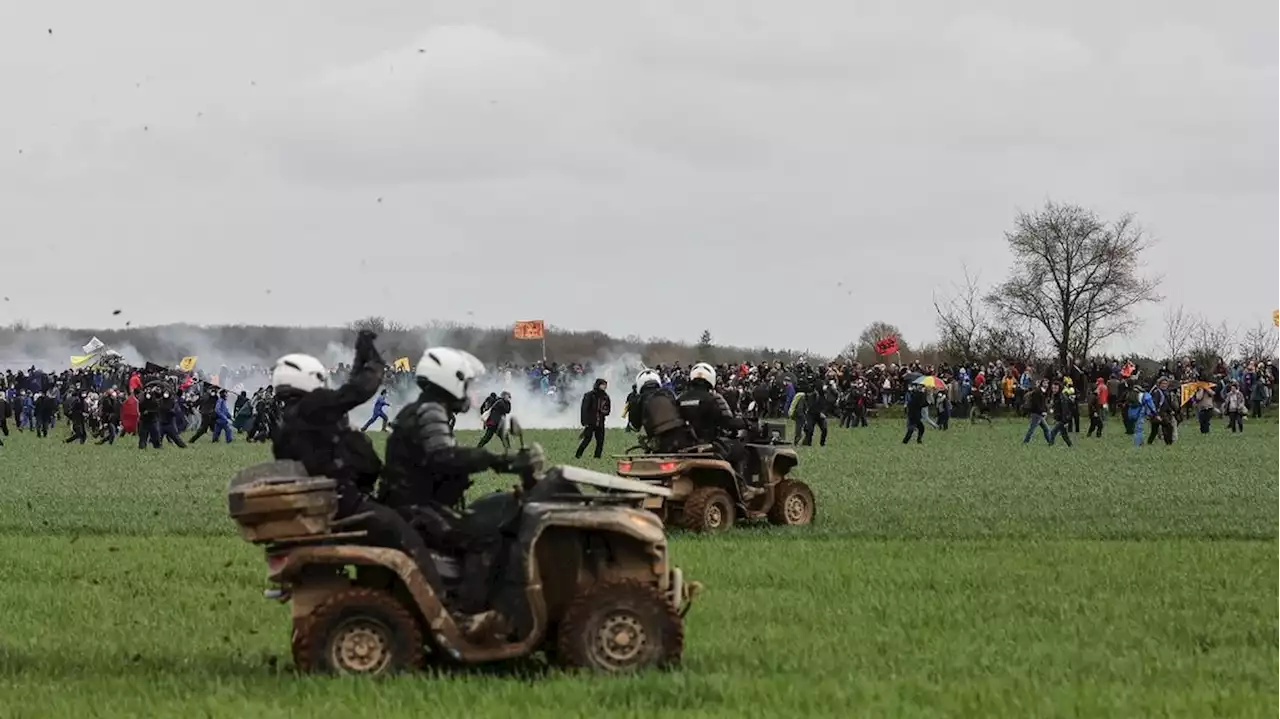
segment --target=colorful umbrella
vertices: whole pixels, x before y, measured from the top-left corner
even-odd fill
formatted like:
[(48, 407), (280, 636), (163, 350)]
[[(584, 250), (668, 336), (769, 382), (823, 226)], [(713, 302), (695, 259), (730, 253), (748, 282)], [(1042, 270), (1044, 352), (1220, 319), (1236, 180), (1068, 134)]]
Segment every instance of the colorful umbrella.
[(935, 376), (922, 376), (914, 380), (913, 384), (918, 384), (930, 389), (946, 389), (946, 382)]

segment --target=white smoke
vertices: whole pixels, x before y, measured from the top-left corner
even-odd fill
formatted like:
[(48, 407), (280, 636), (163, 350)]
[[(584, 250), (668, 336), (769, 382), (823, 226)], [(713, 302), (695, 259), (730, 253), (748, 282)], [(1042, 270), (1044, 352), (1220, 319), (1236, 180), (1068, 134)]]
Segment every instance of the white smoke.
[[(638, 355), (626, 355), (593, 362), (588, 373), (572, 377), (563, 387), (563, 399), (556, 395), (547, 395), (527, 379), (523, 366), (510, 370), (491, 367), (472, 388), (472, 409), (457, 418), (456, 429), (482, 429), (485, 417), (478, 412), (481, 404), (490, 393), (501, 394), (504, 390), (511, 394), (512, 414), (524, 427), (542, 429), (580, 428), (581, 397), (593, 388), (597, 379), (605, 379), (613, 408), (605, 426), (616, 428), (624, 427), (626, 421), (622, 414), (625, 400), (642, 360)], [(416, 399), (419, 392), (415, 384), (394, 387), (387, 393), (392, 405), (386, 412), (393, 419), (399, 410)], [(354, 426), (362, 426), (372, 415), (376, 400), (372, 400), (352, 412), (350, 418)], [(370, 428), (378, 429), (380, 422)], [(350, 362), (349, 354), (343, 361)]]
[[(472, 410), (458, 417), (458, 429), (481, 429), (484, 423), (478, 407), (490, 393), (510, 392), (514, 416), (527, 428), (579, 428), (582, 395), (591, 390), (598, 378), (606, 381), (613, 408), (606, 425), (615, 428), (624, 426), (623, 407), (637, 371), (645, 365), (638, 353), (608, 354), (591, 362), (588, 373), (572, 376), (556, 390), (562, 397), (546, 394), (528, 379), (525, 369), (540, 357), (517, 358), (512, 369), (501, 368), (484, 356), (488, 370), (473, 387)], [(204, 377), (219, 376), (219, 384), (231, 390), (240, 384), (248, 394), (270, 383), (269, 371), (279, 356), (238, 342), (231, 329), (176, 325), (147, 329), (151, 345), (165, 348), (146, 355), (130, 342), (112, 339), (108, 333), (100, 333), (107, 348), (120, 353), (127, 364), (140, 367), (148, 362), (174, 368), (183, 357), (197, 356), (196, 370)], [(93, 333), (49, 328), (32, 329), (0, 328), (0, 369), (24, 370), (32, 366), (56, 373), (70, 367), (70, 356), (80, 354)], [(300, 331), (296, 347), (289, 336), (278, 338), (290, 351), (314, 354), (327, 366), (350, 365), (354, 358), (353, 334), (348, 330), (317, 333), (310, 328)], [(389, 388), (389, 418), (417, 397), (419, 390), (411, 377)], [(444, 343), (446, 327), (416, 331), (426, 347)], [(350, 412), (350, 421), (360, 427), (372, 416), (375, 399)], [(387, 363), (398, 359), (384, 354)], [(460, 346), (471, 352), (475, 347)]]

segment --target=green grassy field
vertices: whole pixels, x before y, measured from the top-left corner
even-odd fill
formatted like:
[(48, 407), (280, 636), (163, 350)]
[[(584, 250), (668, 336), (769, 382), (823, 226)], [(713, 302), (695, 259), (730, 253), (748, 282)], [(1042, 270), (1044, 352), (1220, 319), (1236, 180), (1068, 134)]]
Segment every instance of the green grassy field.
[[(238, 539), (225, 512), (225, 482), (237, 468), (266, 458), (267, 448), (243, 443), (141, 452), (126, 442), (113, 447), (71, 446), (26, 435), (7, 437), (0, 462), (0, 716), (470, 716), (476, 717), (769, 716), (1277, 716), (1277, 428), (1274, 420), (1250, 422), (1245, 435), (1229, 435), (1221, 423), (1205, 438), (1186, 425), (1178, 445), (1134, 448), (1114, 421), (1102, 442), (1079, 437), (1075, 449), (1019, 444), (1023, 425), (1010, 422), (927, 433), (924, 445), (900, 445), (901, 423), (887, 420), (866, 430), (833, 430), (829, 447), (802, 448), (799, 475), (813, 485), (819, 505), (817, 525), (799, 529), (749, 528), (715, 539), (672, 533), (673, 558), (707, 588), (689, 616), (685, 660), (680, 670), (621, 679), (531, 672), (532, 666), (366, 681), (301, 677), (290, 671), (288, 608), (264, 599), (262, 551)], [(530, 431), (556, 461), (572, 461), (573, 432)], [(610, 432), (612, 450), (624, 447), (622, 432)]]

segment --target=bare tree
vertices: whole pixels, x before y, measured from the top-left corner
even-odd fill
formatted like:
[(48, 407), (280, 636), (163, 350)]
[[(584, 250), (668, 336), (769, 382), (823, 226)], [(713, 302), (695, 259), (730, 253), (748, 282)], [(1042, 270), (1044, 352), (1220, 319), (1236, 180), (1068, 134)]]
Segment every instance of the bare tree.
[(1239, 353), (1244, 360), (1262, 360), (1275, 359), (1277, 355), (1277, 348), (1278, 340), (1276, 328), (1260, 323), (1245, 333), (1239, 344)]
[(968, 361), (981, 358), (984, 342), (989, 329), (987, 320), (983, 311), (982, 295), (975, 277), (971, 277), (966, 267), (964, 267), (964, 286), (953, 284), (954, 294), (941, 300), (935, 294), (933, 303), (935, 308), (938, 333), (938, 349), (940, 353), (960, 361)]
[(1025, 319), (1046, 331), (1062, 366), (1066, 366), (1069, 355), (1081, 360), (1107, 338), (1132, 330), (1137, 324), (1132, 309), (1144, 302), (1157, 301), (1158, 279), (1144, 279), (1139, 274), (1141, 254), (1150, 244), (1129, 214), (1108, 225), (1083, 207), (1050, 203), (1035, 213), (1020, 213), (1015, 220), (1015, 229), (1005, 235), (1014, 257), (1010, 278), (984, 298), (1006, 320)]
[(989, 359), (1033, 364), (1040, 356), (1041, 338), (1037, 335), (1034, 323), (1024, 319), (1013, 318), (1013, 322), (1009, 324), (992, 325), (984, 337), (983, 354)]
[(1163, 348), (1167, 360), (1178, 360), (1184, 357), (1188, 345), (1200, 322), (1195, 316), (1185, 312), (1183, 306), (1179, 304), (1178, 308), (1167, 308), (1164, 315), (1164, 329), (1162, 337)]
[(1197, 321), (1191, 334), (1187, 355), (1200, 369), (1211, 370), (1221, 360), (1226, 360), (1235, 343), (1236, 331), (1224, 321), (1216, 324), (1202, 318)]
[(349, 328), (353, 330), (367, 330), (381, 334), (387, 329), (387, 322), (385, 318), (380, 316), (370, 316), (357, 320), (353, 321), (349, 324)]

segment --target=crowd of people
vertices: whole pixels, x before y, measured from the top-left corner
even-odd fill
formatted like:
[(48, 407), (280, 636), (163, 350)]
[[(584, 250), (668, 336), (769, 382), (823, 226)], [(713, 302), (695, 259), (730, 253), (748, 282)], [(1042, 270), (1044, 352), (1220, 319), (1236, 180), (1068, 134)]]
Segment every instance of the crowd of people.
[[(1173, 442), (1182, 421), (1193, 418), (1206, 434), (1214, 417), (1225, 417), (1231, 432), (1243, 431), (1245, 416), (1258, 417), (1271, 403), (1280, 374), (1273, 360), (1222, 362), (1208, 369), (1187, 360), (1142, 371), (1129, 362), (1102, 358), (1083, 364), (1033, 366), (1009, 362), (928, 365), (919, 362), (862, 364), (852, 360), (724, 363), (715, 366), (716, 390), (735, 414), (794, 420), (793, 442), (826, 445), (830, 422), (842, 428), (864, 427), (887, 407), (902, 406), (907, 430), (902, 442), (922, 442), (926, 427), (946, 431), (953, 417), (990, 422), (993, 416), (1023, 416), (1030, 422), (1023, 441), (1031, 442), (1038, 429), (1048, 444), (1068, 443), (1088, 419), (1087, 437), (1101, 437), (1109, 419), (1119, 417), (1127, 434), (1153, 441)], [(140, 447), (184, 446), (210, 435), (210, 441), (268, 442), (280, 420), (267, 366), (218, 367), (215, 371), (182, 371), (153, 364), (135, 368), (118, 361), (87, 368), (55, 370), (32, 367), (0, 373), (0, 437), (8, 435), (10, 426), (44, 437), (61, 421), (71, 430), (64, 442), (113, 444), (121, 433), (133, 436)], [(596, 457), (602, 452), (605, 419), (613, 413), (606, 382), (595, 378), (592, 364), (539, 361), (525, 365), (498, 363), (493, 373), (502, 388), (478, 403), (483, 434), (481, 447), (495, 438), (506, 444), (505, 423), (513, 408), (510, 390), (519, 387), (554, 411), (570, 411), (575, 398), (581, 402), (582, 444), (578, 456), (594, 441)], [(361, 429), (388, 428), (391, 397), (411, 395), (416, 386), (413, 367), (388, 365), (371, 414)], [(625, 375), (652, 370), (663, 389), (677, 397), (688, 389), (692, 366), (677, 362), (650, 367), (627, 367)], [(324, 368), (329, 385), (341, 385), (351, 370), (347, 364)], [(638, 400), (638, 388), (633, 385), (622, 408), (624, 418)], [(1188, 383), (1195, 388), (1189, 396), (1181, 390)]]

